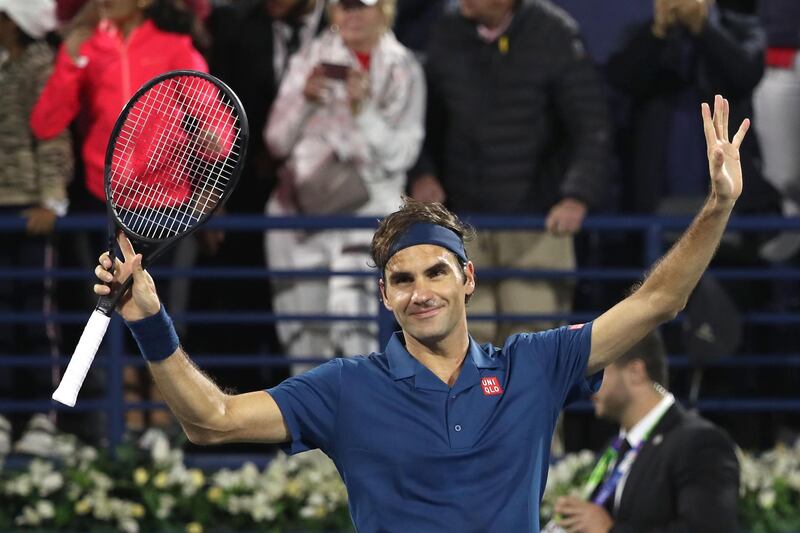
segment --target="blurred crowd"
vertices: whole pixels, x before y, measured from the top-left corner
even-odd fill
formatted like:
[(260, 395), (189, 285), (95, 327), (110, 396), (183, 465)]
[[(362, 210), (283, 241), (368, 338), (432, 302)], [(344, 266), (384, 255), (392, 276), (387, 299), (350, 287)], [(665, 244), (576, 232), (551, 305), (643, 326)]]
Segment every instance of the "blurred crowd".
[[(106, 244), (101, 233), (53, 234), (54, 220), (69, 213), (104, 213), (103, 164), (107, 140), (123, 103), (148, 79), (173, 69), (195, 69), (216, 75), (238, 94), (249, 117), (251, 141), (245, 171), (224, 212), (276, 216), (331, 214), (381, 216), (398, 207), (401, 195), (444, 203), (458, 214), (537, 215), (546, 219), (543, 230), (483, 232), (467, 249), (479, 272), (486, 268), (569, 270), (579, 266), (641, 266), (643, 243), (626, 238), (581, 234), (582, 221), (590, 213), (689, 214), (707, 195), (708, 173), (699, 107), (719, 93), (730, 99), (733, 125), (751, 116), (755, 127), (741, 148), (747, 188), (736, 213), (795, 216), (800, 212), (800, 157), (795, 147), (800, 131), (800, 2), (791, 0), (294, 0), (0, 0), (0, 212), (26, 218), (27, 237), (0, 232), (5, 268), (81, 267), (89, 273)], [(169, 310), (238, 311), (346, 315), (378, 312), (374, 279), (354, 274), (367, 270), (371, 230), (232, 232), (205, 229), (173, 250), (161, 264), (182, 266), (344, 270), (355, 275), (314, 278), (164, 280)], [(182, 336), (191, 352), (236, 354), (281, 353), (293, 358), (315, 358), (378, 351), (375, 325), (366, 321), (288, 322), (268, 328), (239, 325), (184, 326)], [(484, 282), (469, 307), (474, 314), (548, 314), (602, 308), (617, 300), (628, 287), (607, 284), (602, 289), (564, 280), (513, 278)], [(1, 280), (0, 305), (4, 311), (89, 311), (93, 304), (86, 284)], [(772, 265), (792, 261), (800, 248), (800, 233), (742, 235), (727, 241), (718, 261), (730, 265)], [(0, 354), (70, 354), (80, 331), (48, 324), (0, 324)], [(58, 376), (32, 368), (0, 372), (0, 390), (10, 398), (46, 398)], [(288, 368), (217, 369), (212, 372), (222, 384), (257, 390), (308, 367), (299, 361)], [(36, 434), (53, 430), (46, 416), (13, 415), (10, 438), (24, 451), (37, 449)], [(475, 321), (469, 327), (479, 341), (495, 342), (513, 333), (547, 328), (555, 324)], [(159, 399), (140, 369), (129, 368), (124, 376), (127, 401)], [(82, 414), (80, 418), (59, 417), (59, 425), (94, 441), (103, 421)], [(125, 423), (131, 431), (171, 422), (163, 412), (131, 411)], [(731, 295), (743, 308), (772, 295), (746, 287)], [(101, 395), (105, 383), (101, 370), (92, 370), (85, 395)]]

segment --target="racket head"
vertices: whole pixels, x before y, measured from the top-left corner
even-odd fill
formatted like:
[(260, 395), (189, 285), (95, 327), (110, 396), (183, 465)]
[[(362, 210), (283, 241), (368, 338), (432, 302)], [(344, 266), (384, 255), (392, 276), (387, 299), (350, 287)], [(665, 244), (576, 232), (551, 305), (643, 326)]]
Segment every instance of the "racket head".
[(167, 244), (191, 233), (204, 223), (228, 199), (240, 177), (245, 162), (249, 135), (247, 116), (239, 98), (224, 82), (206, 73), (189, 70), (177, 70), (162, 74), (145, 83), (128, 101), (117, 119), (107, 146), (104, 171), (104, 182), (108, 214), (114, 225), (126, 233), (128, 237), (147, 248), (158, 244), (163, 250)]

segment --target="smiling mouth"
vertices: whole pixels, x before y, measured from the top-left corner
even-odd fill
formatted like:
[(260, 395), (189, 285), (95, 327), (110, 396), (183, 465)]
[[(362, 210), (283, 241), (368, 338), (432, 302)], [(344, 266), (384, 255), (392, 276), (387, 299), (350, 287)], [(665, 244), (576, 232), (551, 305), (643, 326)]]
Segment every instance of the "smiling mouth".
[(438, 314), (441, 308), (439, 307), (435, 307), (428, 309), (412, 313), (411, 315), (416, 318), (428, 318), (434, 316)]

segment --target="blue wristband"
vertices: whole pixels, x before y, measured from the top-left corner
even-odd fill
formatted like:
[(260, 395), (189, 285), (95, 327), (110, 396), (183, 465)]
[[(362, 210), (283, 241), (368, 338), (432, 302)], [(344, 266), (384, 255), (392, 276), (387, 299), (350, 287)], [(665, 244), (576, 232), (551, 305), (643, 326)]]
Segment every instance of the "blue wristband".
[(180, 344), (179, 340), (171, 319), (162, 305), (158, 313), (143, 319), (126, 323), (139, 347), (141, 354), (147, 361), (156, 362), (166, 359), (176, 351)]

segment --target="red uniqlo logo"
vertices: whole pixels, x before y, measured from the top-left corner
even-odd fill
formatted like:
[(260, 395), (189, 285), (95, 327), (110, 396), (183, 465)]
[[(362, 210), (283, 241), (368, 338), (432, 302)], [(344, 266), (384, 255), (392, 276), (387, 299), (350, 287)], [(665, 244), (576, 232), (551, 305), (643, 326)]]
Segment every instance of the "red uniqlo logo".
[(499, 384), (498, 378), (494, 377), (486, 377), (481, 379), (481, 385), (483, 392), (483, 394), (488, 396), (499, 395), (503, 393), (503, 391)]

